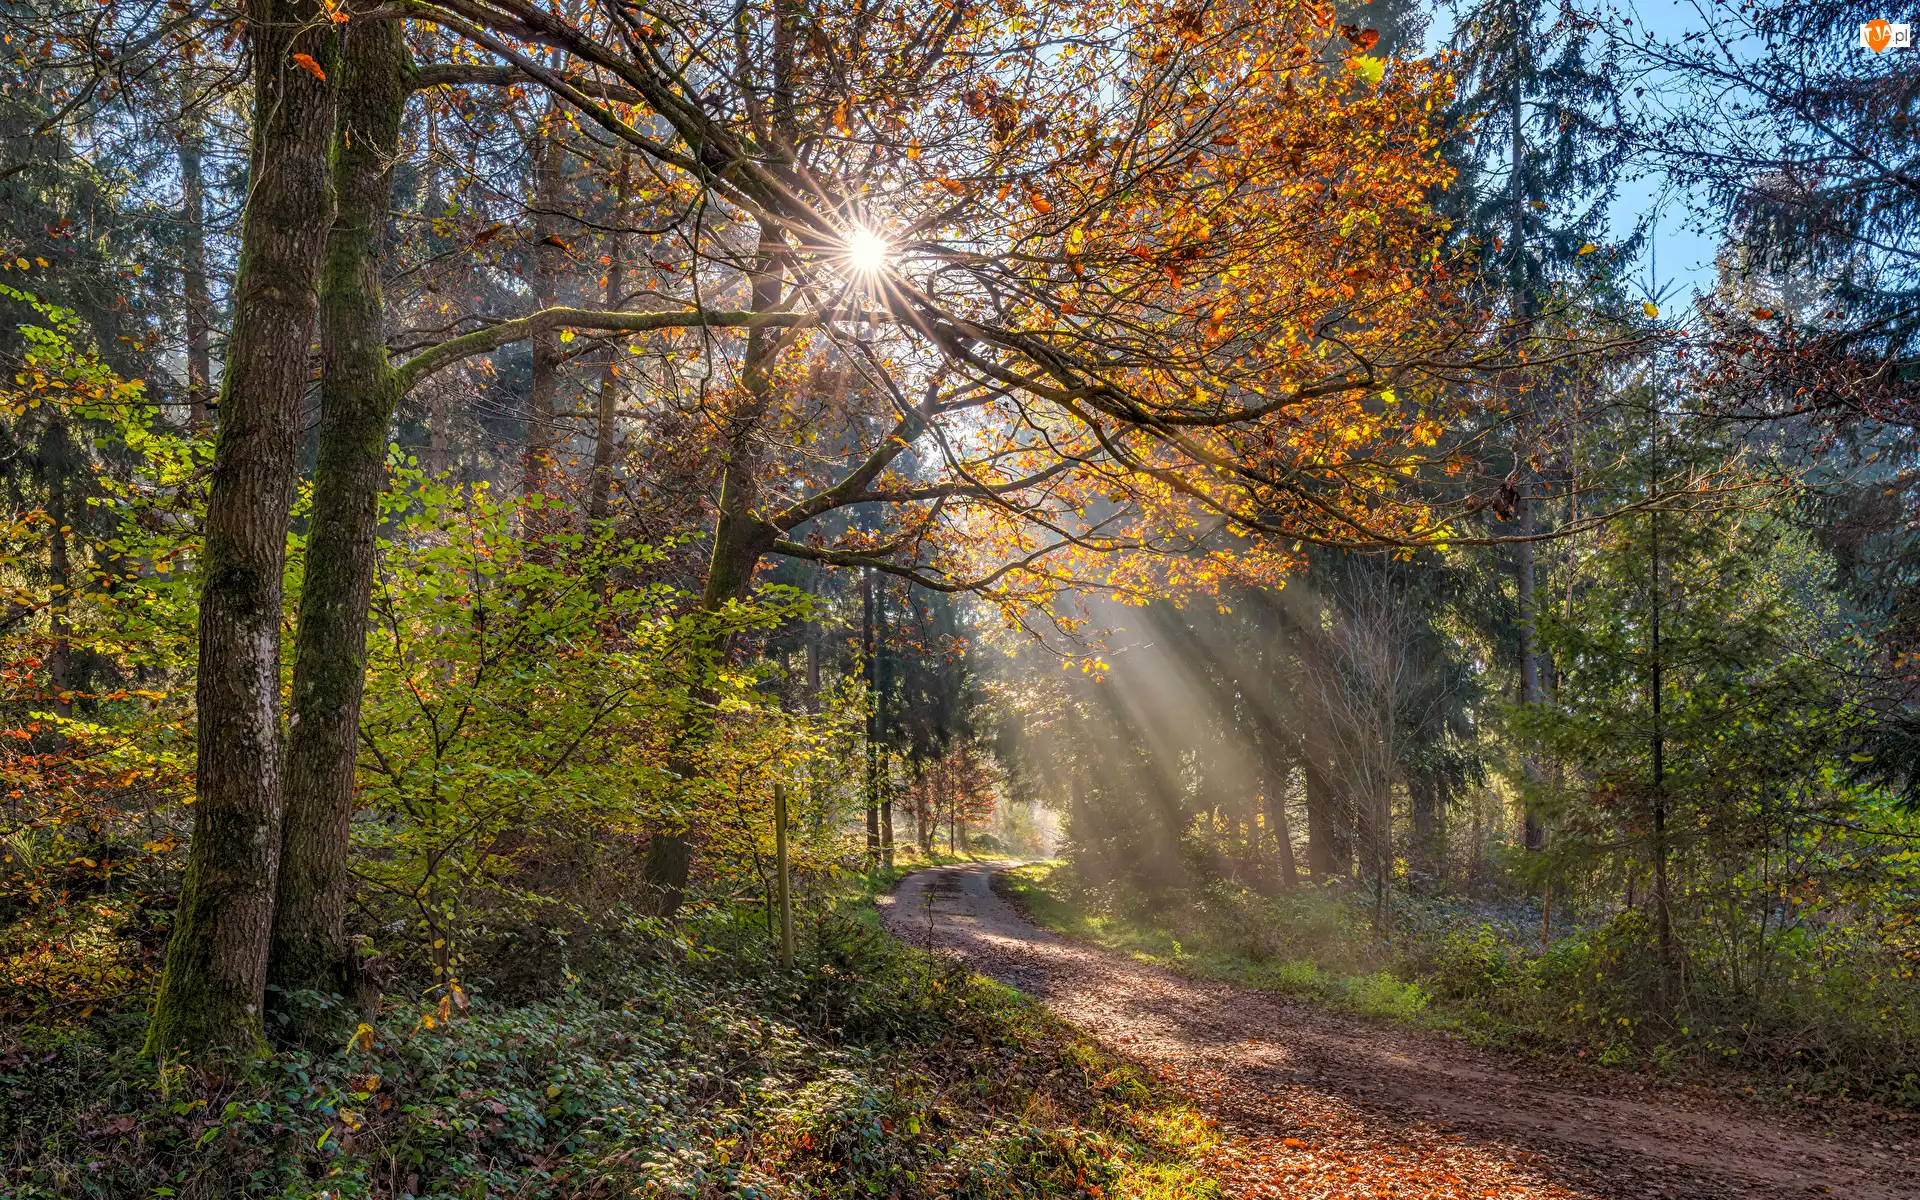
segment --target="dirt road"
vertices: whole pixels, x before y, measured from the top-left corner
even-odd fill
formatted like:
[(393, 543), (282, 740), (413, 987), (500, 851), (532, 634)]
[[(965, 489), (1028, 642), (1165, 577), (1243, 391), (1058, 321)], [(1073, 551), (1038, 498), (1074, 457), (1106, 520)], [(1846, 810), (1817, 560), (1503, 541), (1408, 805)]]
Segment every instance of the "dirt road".
[(1631, 1074), (1594, 1068), (1558, 1069), (1473, 1049), (1435, 1032), (1384, 1028), (1250, 989), (1192, 979), (1048, 933), (1023, 919), (990, 889), (991, 865), (932, 869), (909, 876), (883, 904), (885, 918), (902, 940), (949, 954), (1031, 995), (1106, 1045), (1160, 1073), (1217, 1119), (1226, 1140), (1210, 1165), (1235, 1196), (1321, 1198), (1525, 1196), (1553, 1200), (1692, 1200), (1829, 1195), (1865, 1200), (1920, 1199), (1920, 1125), (1847, 1108), (1827, 1123), (1753, 1106), (1715, 1092), (1656, 1084)]

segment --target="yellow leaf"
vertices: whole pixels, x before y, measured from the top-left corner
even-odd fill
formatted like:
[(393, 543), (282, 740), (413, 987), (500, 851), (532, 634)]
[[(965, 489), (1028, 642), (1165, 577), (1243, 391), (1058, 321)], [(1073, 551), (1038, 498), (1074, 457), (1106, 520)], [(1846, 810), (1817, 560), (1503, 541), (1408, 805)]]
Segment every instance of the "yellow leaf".
[(576, 335), (574, 331), (570, 329), (561, 332), (559, 340), (564, 343), (573, 341)]
[(361, 1023), (357, 1027), (353, 1040), (354, 1046), (363, 1051), (369, 1051), (374, 1048), (375, 1036), (375, 1030), (369, 1024)]
[(1656, 318), (1660, 315), (1660, 311), (1657, 305), (1650, 301), (1642, 303), (1642, 310), (1648, 318)]
[(1361, 55), (1348, 60), (1349, 69), (1359, 75), (1369, 83), (1377, 85), (1383, 80), (1386, 64), (1384, 59), (1372, 56)]
[(1580, 257), (1596, 251), (1599, 248), (1593, 243), (1586, 243), (1576, 252)]

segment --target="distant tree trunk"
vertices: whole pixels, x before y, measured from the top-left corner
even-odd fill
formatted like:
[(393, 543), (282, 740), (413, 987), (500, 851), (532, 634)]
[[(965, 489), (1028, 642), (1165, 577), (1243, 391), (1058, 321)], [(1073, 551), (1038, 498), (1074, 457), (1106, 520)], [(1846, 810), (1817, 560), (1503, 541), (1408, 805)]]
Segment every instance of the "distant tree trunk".
[[(1531, 29), (1522, 30), (1516, 9), (1512, 51), (1515, 62), (1510, 99), (1511, 189), (1511, 282), (1515, 312), (1524, 326), (1535, 313), (1531, 288), (1527, 277), (1525, 250), (1528, 217), (1525, 166), (1524, 90), (1528, 72), (1524, 66)], [(1522, 455), (1515, 468), (1517, 493), (1515, 508), (1521, 540), (1515, 544), (1520, 647), (1521, 705), (1533, 708), (1541, 699), (1536, 649), (1535, 606), (1536, 579), (1534, 546), (1530, 538), (1534, 531), (1534, 510), (1530, 473)], [(1544, 851), (1546, 834), (1539, 816), (1530, 804), (1524, 811), (1524, 846), (1531, 851)], [(1538, 762), (1530, 752), (1524, 759), (1528, 780), (1537, 782)]]
[(1290, 890), (1298, 886), (1298, 873), (1286, 803), (1286, 780), (1291, 770), (1276, 770), (1276, 764), (1269, 760), (1265, 768), (1263, 791), (1268, 821), (1277, 852), (1276, 857), (1279, 883), (1282, 888)]
[[(296, 639), (277, 906), (269, 978), (279, 988), (350, 996), (356, 981), (345, 922), (351, 887), (348, 858), (370, 598), (376, 566), (378, 497), (385, 484), (388, 437), (400, 392), (387, 358), (380, 267), (393, 189), (391, 172), (413, 78), (402, 26), (394, 21), (352, 21), (341, 29), (339, 132), (334, 149), (338, 210), (328, 242), (321, 292), (321, 417), (307, 556)], [(332, 1028), (295, 1026), (297, 1037), (331, 1037)]]
[[(47, 514), (51, 528), (49, 550), (50, 599), (48, 607), (49, 625), (49, 645), (46, 663), (54, 711), (63, 718), (72, 716), (71, 693), (74, 687), (71, 651), (71, 633), (68, 617), (72, 594), (67, 497), (70, 483), (67, 477), (71, 468), (66, 454), (61, 453), (48, 474), (49, 489)], [(64, 429), (56, 426), (51, 439), (65, 444)]]
[(894, 804), (890, 783), (890, 768), (885, 750), (882, 754), (882, 798), (880, 808), (880, 818), (881, 850), (883, 865), (890, 870), (894, 864)]
[(1308, 827), (1308, 864), (1314, 883), (1323, 885), (1332, 879), (1343, 856), (1340, 851), (1334, 800), (1329, 787), (1325, 767), (1309, 752), (1303, 759)]
[[(755, 433), (773, 403), (770, 365), (778, 343), (778, 334), (763, 327), (750, 330), (742, 366), (742, 382), (752, 401), (729, 423), (713, 545), (700, 607), (710, 614), (748, 596), (759, 561), (775, 542), (775, 530), (757, 515), (759, 453)], [(671, 826), (654, 831), (643, 870), (649, 905), (660, 915), (672, 915), (682, 903), (694, 857), (692, 833), (687, 827)], [(783, 243), (777, 228), (763, 223), (752, 278), (751, 304), (754, 312), (772, 312), (783, 294), (778, 255)], [(693, 750), (710, 732), (699, 705), (677, 733), (671, 764), (679, 779), (691, 779), (699, 764)], [(701, 676), (691, 682), (696, 695), (712, 694), (704, 673), (712, 671), (726, 651), (724, 641), (691, 647), (684, 657)]]
[[(598, 391), (593, 461), (588, 518), (594, 525), (605, 521), (609, 515), (618, 389), (618, 347), (610, 344), (607, 350)], [(604, 306), (609, 311), (619, 308), (624, 300), (624, 235), (616, 230), (609, 239), (607, 272), (605, 277)], [(623, 179), (617, 186), (614, 225), (623, 225), (625, 218)]]
[[(532, 148), (532, 170), (534, 187), (532, 292), (535, 310), (555, 305), (564, 261), (558, 221), (565, 150), (559, 132), (558, 100), (550, 96)], [(522, 464), (522, 493), (529, 496), (544, 490), (553, 464), (556, 415), (557, 372), (562, 359), (558, 329), (544, 327), (531, 337), (531, 371)], [(529, 511), (529, 523), (540, 521)]]
[[(424, 400), (427, 438), (425, 461), (428, 471), (435, 475), (446, 472), (452, 464), (451, 443), (450, 381), (444, 378), (427, 381)], [(448, 206), (442, 187), (437, 114), (430, 106), (424, 114), (425, 140), (425, 165), (422, 192), (422, 211), (428, 218), (425, 234), (426, 245), (437, 250), (445, 248), (449, 241), (437, 232), (436, 222), (447, 213)]]
[[(821, 636), (818, 621), (810, 618), (805, 631), (806, 674), (805, 695), (806, 710), (810, 716), (817, 716), (820, 710), (821, 670), (819, 641)], [(809, 802), (816, 826), (823, 820), (825, 811), (823, 782), (817, 769), (809, 768)], [(810, 578), (817, 582), (817, 566)]]
[(878, 771), (879, 723), (877, 692), (875, 601), (872, 572), (862, 571), (862, 666), (867, 696), (867, 708), (865, 733), (866, 773), (866, 803), (865, 814), (868, 856), (872, 864), (878, 864), (881, 850)]
[(918, 845), (923, 857), (932, 855), (935, 832), (934, 814), (931, 797), (931, 786), (924, 764), (916, 762), (915, 767), (915, 778), (913, 790), (914, 800), (913, 804)]
[(248, 197), (220, 402), (221, 424), (203, 533), (197, 688), (197, 792), (192, 839), (167, 958), (148, 1032), (147, 1052), (158, 1055), (182, 1051), (207, 1059), (252, 1054), (263, 1045), (263, 1003), (279, 854), (282, 795), (280, 632), (288, 514), (296, 485), (300, 406), (317, 305), (317, 286), (334, 209), (329, 153), (334, 125), (334, 86), (292, 60), (296, 51), (331, 66), (334, 25), (316, 0), (248, 0), (244, 10), (254, 97)]
[[(1660, 960), (1662, 1002), (1670, 1007), (1678, 998), (1677, 964), (1670, 909), (1667, 803), (1664, 781), (1664, 738), (1663, 715), (1664, 667), (1662, 648), (1662, 597), (1660, 522), (1657, 510), (1648, 514), (1650, 538), (1650, 653), (1652, 840), (1651, 852), (1656, 928), (1656, 945)], [(1653, 490), (1658, 488), (1660, 433), (1656, 412), (1652, 438), (1655, 481)]]
[(182, 279), (186, 350), (188, 421), (192, 426), (211, 426), (215, 415), (211, 377), (211, 301), (207, 270), (203, 163), (204, 147), (204, 117), (200, 110), (194, 69), (190, 61), (181, 71), (180, 88), (178, 165), (182, 184)]

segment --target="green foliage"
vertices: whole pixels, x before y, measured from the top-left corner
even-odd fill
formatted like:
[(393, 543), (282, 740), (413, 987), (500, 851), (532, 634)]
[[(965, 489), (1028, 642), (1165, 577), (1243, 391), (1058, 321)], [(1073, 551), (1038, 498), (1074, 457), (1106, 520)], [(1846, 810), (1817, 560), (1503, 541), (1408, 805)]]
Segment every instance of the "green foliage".
[[(543, 505), (496, 497), (487, 487), (453, 485), (400, 462), (389, 490), (369, 642), (355, 845), (369, 908), (395, 912), (414, 926), (442, 978), (457, 973), (456, 943), (480, 928), (522, 920), (544, 904), (590, 899), (552, 887), (556, 876), (591, 877), (601, 854), (658, 826), (753, 802), (747, 826), (767, 828), (766, 794), (773, 779), (788, 777), (829, 722), (782, 714), (758, 697), (753, 673), (704, 661), (704, 647), (805, 614), (804, 597), (780, 589), (711, 614), (691, 607), (671, 584), (647, 581), (664, 551), (617, 538), (611, 530), (541, 532)], [(689, 763), (670, 740), (696, 706), (726, 730)], [(602, 903), (618, 894), (605, 877)]]
[(698, 915), (688, 936), (645, 924), (626, 929), (631, 953), (599, 977), (564, 974), (546, 999), (509, 1006), (482, 998), (398, 1003), (331, 1054), (281, 1053), (250, 1080), (204, 1081), (138, 1059), (135, 1021), (61, 1033), (26, 1031), (0, 1043), (0, 1177), (21, 1200), (135, 1195), (300, 1197), (411, 1196), (437, 1200), (494, 1194), (551, 1197), (640, 1189), (646, 1194), (823, 1197), (922, 1195), (1081, 1197), (1144, 1170), (1162, 1196), (1209, 1197), (1187, 1160), (1204, 1133), (1132, 1074), (1007, 990), (907, 952), (878, 930), (867, 906), (834, 909), (808, 931), (797, 972), (773, 969), (756, 924), (719, 909)]

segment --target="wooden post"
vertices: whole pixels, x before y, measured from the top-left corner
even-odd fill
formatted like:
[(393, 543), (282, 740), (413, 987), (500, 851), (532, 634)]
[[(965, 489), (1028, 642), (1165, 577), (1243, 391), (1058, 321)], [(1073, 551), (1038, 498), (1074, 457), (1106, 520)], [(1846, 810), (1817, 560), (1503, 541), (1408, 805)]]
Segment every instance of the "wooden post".
[(794, 968), (794, 943), (789, 881), (788, 822), (786, 788), (784, 782), (775, 781), (774, 790), (774, 812), (776, 840), (777, 898), (780, 928), (780, 961), (783, 969), (790, 971)]

